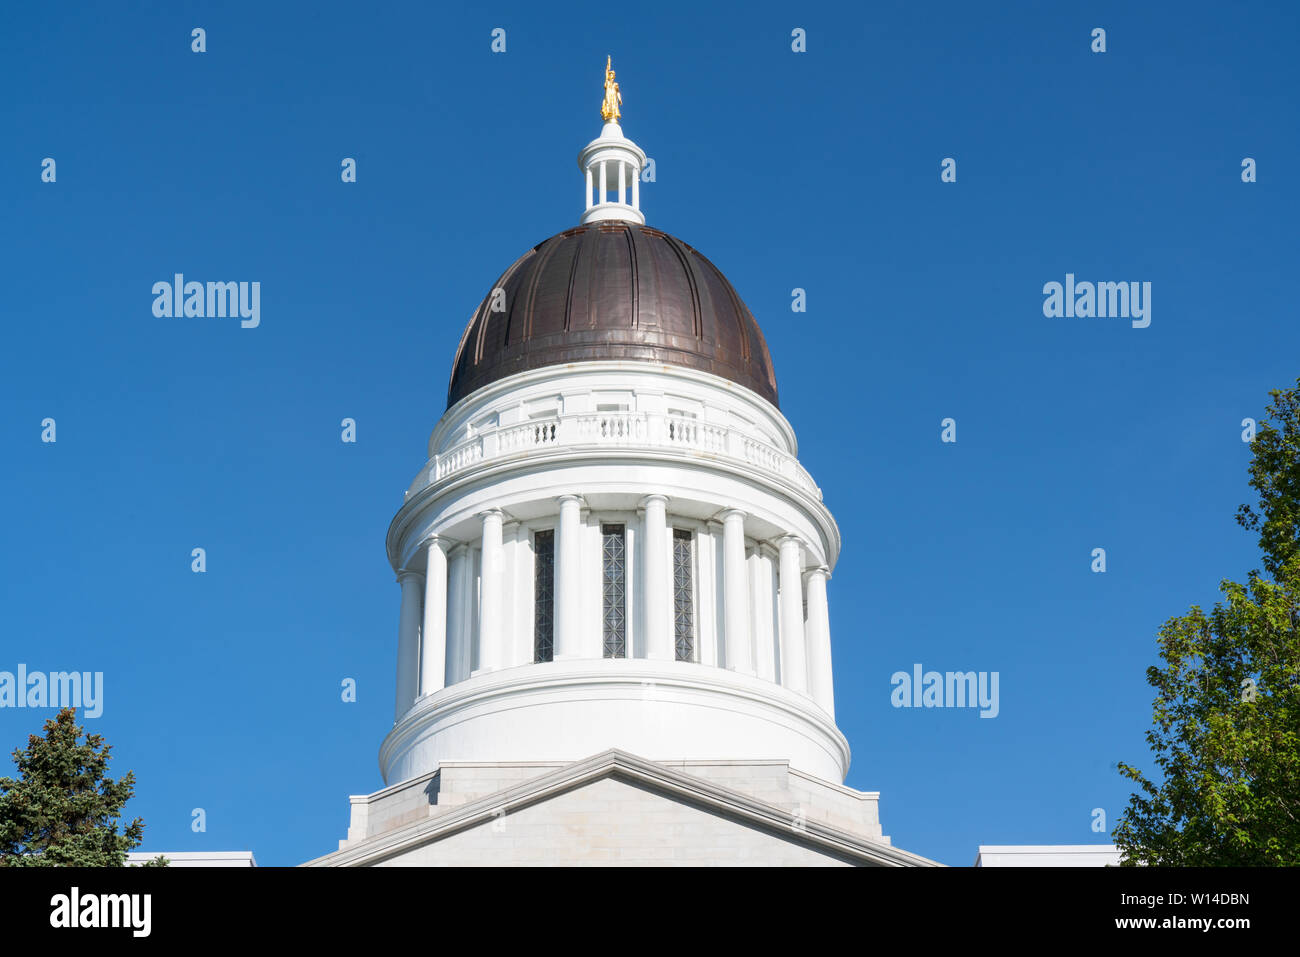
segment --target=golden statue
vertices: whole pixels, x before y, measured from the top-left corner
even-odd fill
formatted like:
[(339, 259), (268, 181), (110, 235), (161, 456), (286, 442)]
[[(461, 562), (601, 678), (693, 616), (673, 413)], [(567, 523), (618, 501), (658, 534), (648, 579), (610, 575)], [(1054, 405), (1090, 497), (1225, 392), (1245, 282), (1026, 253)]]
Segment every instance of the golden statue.
[(612, 57), (607, 56), (607, 65), (605, 73), (605, 91), (601, 114), (606, 123), (617, 122), (621, 115), (619, 108), (622, 102), (619, 86), (615, 81), (615, 73), (612, 69)]

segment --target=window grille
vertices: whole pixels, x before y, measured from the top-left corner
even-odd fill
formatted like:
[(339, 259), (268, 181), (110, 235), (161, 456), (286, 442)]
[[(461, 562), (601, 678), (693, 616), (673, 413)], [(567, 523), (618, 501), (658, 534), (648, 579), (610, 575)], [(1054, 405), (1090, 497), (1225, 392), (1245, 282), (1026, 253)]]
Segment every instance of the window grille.
[(535, 603), (535, 662), (551, 662), (554, 656), (554, 530), (545, 530), (534, 533), (535, 581), (534, 589)]
[(621, 524), (601, 524), (602, 550), (602, 590), (603, 656), (611, 658), (627, 658), (626, 600), (626, 545), (625, 526)]
[(673, 617), (675, 648), (675, 659), (681, 661), (695, 661), (694, 585), (693, 564), (693, 535), (689, 530), (673, 529)]

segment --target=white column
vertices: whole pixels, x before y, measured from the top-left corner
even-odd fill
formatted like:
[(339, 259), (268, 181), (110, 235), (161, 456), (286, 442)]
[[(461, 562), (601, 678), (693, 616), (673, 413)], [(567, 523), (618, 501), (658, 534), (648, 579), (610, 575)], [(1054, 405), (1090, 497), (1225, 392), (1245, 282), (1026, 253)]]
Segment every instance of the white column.
[(727, 669), (753, 674), (753, 664), (751, 650), (748, 580), (744, 534), (745, 512), (733, 509), (723, 513), (724, 541), (725, 646)]
[[(578, 572), (580, 582), (591, 583), (590, 587), (579, 587), (577, 639), (574, 654), (583, 659), (600, 659), (603, 655), (603, 596), (601, 586), (603, 566), (601, 522), (582, 506), (579, 511), (579, 545)], [(627, 627), (628, 638), (631, 642), (633, 629), (629, 623)], [(630, 599), (625, 611), (633, 605)], [(627, 582), (632, 580), (629, 572)]]
[(707, 524), (710, 556), (708, 565), (702, 571), (710, 577), (712, 615), (709, 625), (709, 636), (710, 642), (709, 657), (701, 656), (701, 662), (724, 668), (726, 659), (725, 644), (725, 594), (723, 560), (723, 527), (721, 521), (711, 520)]
[(759, 543), (751, 560), (752, 575), (751, 582), (751, 596), (753, 612), (752, 625), (755, 635), (756, 658), (755, 669), (757, 676), (769, 681), (776, 681), (776, 657), (775, 642), (776, 624), (773, 613), (773, 559), (776, 553), (767, 543)]
[(501, 623), (503, 652), (500, 666), (507, 668), (526, 663), (531, 657), (523, 658), (522, 645), (524, 641), (532, 644), (534, 608), (521, 592), (524, 586), (522, 579), (520, 553), (526, 546), (527, 532), (519, 522), (514, 520), (503, 523), (503, 618)]
[(632, 167), (632, 205), (634, 209), (639, 210), (639, 193), (640, 171), (638, 167)]
[(655, 660), (673, 661), (675, 657), (670, 618), (671, 596), (669, 585), (669, 566), (666, 557), (668, 546), (666, 511), (667, 498), (663, 495), (653, 494), (641, 500), (640, 506), (643, 511), (641, 560), (642, 568), (642, 619), (646, 657)]
[(560, 516), (555, 539), (554, 593), (555, 597), (554, 624), (555, 659), (579, 657), (580, 653), (581, 626), (580, 561), (580, 519), (581, 499), (575, 495), (564, 495), (559, 498)]
[(780, 626), (781, 676), (783, 685), (790, 690), (804, 694), (808, 693), (802, 598), (801, 541), (797, 537), (788, 536), (781, 539), (779, 553), (780, 575), (780, 590), (779, 601), (781, 621)]
[(626, 204), (626, 183), (625, 174), (626, 164), (624, 160), (619, 160), (618, 178), (619, 204)]
[(401, 587), (401, 598), (399, 628), (399, 641), (396, 668), (395, 724), (409, 709), (417, 697), (419, 674), (419, 653), (422, 577), (419, 572), (405, 568), (398, 571), (397, 579)]
[(479, 601), (481, 573), (481, 548), (470, 546), (467, 558), (467, 576), (466, 619), (468, 630), (465, 647), (466, 651), (465, 674), (468, 678), (481, 666), (478, 660), (479, 648), (478, 636), (479, 630)]
[(589, 210), (593, 205), (593, 179), (591, 167), (587, 166), (585, 171), (586, 187), (586, 208)]
[(447, 607), (447, 565), (443, 542), (435, 537), (429, 543), (427, 550), (427, 568), (425, 578), (425, 594), (423, 624), (421, 635), (419, 693), (424, 696), (441, 690), (445, 685)]
[(602, 205), (606, 201), (607, 185), (607, 181), (606, 162), (601, 160), (600, 165), (599, 190), (599, 201)]
[(716, 614), (714, 593), (716, 588), (714, 572), (713, 537), (711, 530), (702, 528), (695, 535), (696, 555), (695, 576), (697, 617), (696, 622), (697, 662), (705, 665), (716, 666)]
[(499, 509), (490, 509), (482, 513), (481, 574), (479, 609), (479, 670), (499, 670), (504, 659), (504, 635), (502, 625), (504, 614), (504, 583), (502, 513)]
[(469, 615), (470, 553), (467, 545), (459, 544), (450, 550), (448, 572), (448, 603), (446, 677), (446, 684), (450, 685), (463, 680), (469, 676), (470, 666), (469, 641), (471, 633)]
[(812, 695), (817, 704), (833, 718), (834, 714), (830, 634), (826, 589), (828, 570), (826, 566), (820, 564), (809, 572), (807, 582), (808, 605), (807, 624), (809, 671)]

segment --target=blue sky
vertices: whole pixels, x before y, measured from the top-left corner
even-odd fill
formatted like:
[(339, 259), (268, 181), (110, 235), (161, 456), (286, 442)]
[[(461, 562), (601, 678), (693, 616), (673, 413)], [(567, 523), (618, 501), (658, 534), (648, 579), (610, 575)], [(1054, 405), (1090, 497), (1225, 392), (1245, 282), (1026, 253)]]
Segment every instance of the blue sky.
[[(347, 795), (380, 788), (376, 750), (391, 723), (398, 598), (383, 539), (439, 415), (460, 330), (500, 272), (528, 247), (578, 221), (584, 189), (574, 156), (598, 132), (603, 58), (611, 52), (625, 99), (623, 129), (656, 160), (657, 180), (641, 193), (648, 220), (698, 248), (725, 272), (762, 324), (774, 357), (783, 409), (843, 534), (844, 551), (829, 588), (839, 723), (854, 751), (847, 785), (881, 792), (881, 821), (898, 846), (954, 865), (970, 864), (980, 843), (1091, 843), (1094, 807), (1113, 825), (1129, 793), (1113, 763), (1152, 764), (1143, 741), (1152, 695), (1144, 679), (1160, 624), (1257, 565), (1254, 539), (1232, 521), (1249, 492), (1240, 423), (1300, 374), (1295, 302), (1298, 9), (1288, 4), (894, 4), (494, 5), (156, 4), (13, 7), (0, 46), (4, 325), (0, 361), (0, 669), (104, 671), (105, 714), (90, 724), (114, 745), (115, 771), (135, 770), (148, 850), (253, 850), (261, 864), (294, 864), (330, 851), (347, 830)], [(174, 275), (261, 281), (261, 324), (154, 318), (151, 285)], [(919, 662), (928, 669), (1000, 672), (1001, 714), (891, 707), (889, 675)], [(1078, 279), (1152, 282), (1152, 322), (1044, 318), (1042, 285)], [(0, 745), (7, 752), (54, 713), (0, 708)], [(357, 158), (358, 183), (340, 183), (341, 158)], [(341, 418), (356, 418), (359, 442), (339, 442)], [(193, 547), (207, 549), (207, 574), (189, 571)], [(942, 158), (957, 159), (957, 183), (940, 183)], [(942, 418), (956, 418), (958, 442), (940, 443)], [(342, 678), (356, 678), (360, 700), (340, 702)], [(39, 441), (43, 418), (57, 419), (57, 444)], [(1258, 161), (1258, 183), (1241, 182), (1242, 158)], [(1094, 547), (1107, 549), (1107, 573), (1089, 571)], [(792, 288), (807, 289), (808, 312), (791, 312)], [(207, 53), (190, 52), (193, 27), (207, 30)], [(1107, 52), (1090, 52), (1092, 28), (1107, 30)], [(494, 27), (508, 31), (505, 54), (489, 51)], [(807, 53), (790, 52), (793, 28), (807, 30)], [(41, 183), (42, 158), (57, 160), (57, 182)], [(206, 809), (207, 832), (190, 831), (194, 807)]]

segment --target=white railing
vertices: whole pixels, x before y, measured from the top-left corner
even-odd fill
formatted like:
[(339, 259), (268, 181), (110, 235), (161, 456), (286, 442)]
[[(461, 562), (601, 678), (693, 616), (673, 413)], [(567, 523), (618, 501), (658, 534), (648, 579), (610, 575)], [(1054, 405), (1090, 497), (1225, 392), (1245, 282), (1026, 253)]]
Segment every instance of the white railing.
[(648, 416), (644, 414), (618, 412), (581, 415), (572, 417), (579, 443), (618, 444), (647, 444), (649, 439)]
[(453, 447), (446, 452), (435, 456), (429, 470), (431, 482), (440, 480), (483, 459), (482, 436), (476, 436)]
[(498, 438), (498, 453), (503, 454), (539, 447), (556, 444), (558, 419), (551, 418), (497, 430), (496, 434)]
[(743, 456), (747, 462), (774, 472), (783, 472), (783, 459), (788, 458), (771, 446), (745, 435), (742, 439)]
[(811, 476), (792, 456), (748, 434), (685, 416), (627, 412), (603, 412), (551, 417), (485, 431), (435, 455), (408, 494), (483, 462), (501, 457), (545, 451), (555, 447), (596, 446), (671, 448), (738, 460), (759, 471), (779, 475), (813, 493), (819, 500), (822, 493)]

